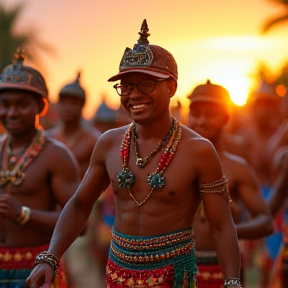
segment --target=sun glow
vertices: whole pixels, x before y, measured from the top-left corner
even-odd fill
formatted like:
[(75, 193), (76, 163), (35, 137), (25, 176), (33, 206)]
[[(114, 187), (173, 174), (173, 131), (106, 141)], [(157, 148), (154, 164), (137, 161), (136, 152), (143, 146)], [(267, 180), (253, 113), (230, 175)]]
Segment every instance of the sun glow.
[(252, 87), (256, 87), (257, 79), (252, 75), (256, 73), (258, 64), (264, 62), (273, 70), (283, 63), (283, 56), (279, 57), (279, 50), (288, 45), (288, 40), (282, 37), (241, 36), (238, 37), (232, 36), (230, 37), (214, 37), (178, 44), (168, 43), (167, 47), (172, 47), (172, 53), (175, 57), (178, 64), (179, 74), (179, 78), (177, 95), (182, 102), (187, 102), (186, 96), (199, 84), (204, 84), (208, 78), (213, 83), (224, 86), (229, 92), (232, 102), (239, 106), (245, 105), (247, 98)]

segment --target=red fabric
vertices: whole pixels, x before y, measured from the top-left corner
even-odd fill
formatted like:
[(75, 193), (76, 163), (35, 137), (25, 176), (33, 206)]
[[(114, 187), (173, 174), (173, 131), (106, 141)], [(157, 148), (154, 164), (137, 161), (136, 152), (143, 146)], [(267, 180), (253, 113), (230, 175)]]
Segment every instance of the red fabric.
[(219, 265), (197, 265), (198, 271), (196, 275), (197, 285), (198, 288), (223, 288), (224, 281), (221, 269)]
[(15, 248), (0, 247), (0, 269), (10, 270), (15, 269), (31, 269), (33, 268), (35, 259), (37, 255), (41, 252), (45, 250), (47, 250), (49, 245), (48, 244), (46, 245), (33, 247)]
[(140, 270), (142, 271), (126, 269), (122, 268), (115, 263), (110, 259), (108, 260), (106, 278), (107, 288), (115, 288), (113, 287), (121, 288), (134, 287), (135, 284), (138, 287), (151, 287), (172, 288), (174, 287), (174, 267), (172, 264), (161, 268), (150, 270)]

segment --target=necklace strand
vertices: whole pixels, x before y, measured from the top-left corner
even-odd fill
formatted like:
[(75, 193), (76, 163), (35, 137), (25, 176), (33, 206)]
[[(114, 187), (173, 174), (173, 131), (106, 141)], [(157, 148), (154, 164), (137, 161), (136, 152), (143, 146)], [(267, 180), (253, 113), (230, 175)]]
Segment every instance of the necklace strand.
[(147, 182), (150, 187), (149, 192), (141, 202), (137, 200), (130, 189), (135, 182), (135, 177), (129, 169), (129, 159), (131, 144), (132, 136), (135, 123), (131, 123), (124, 136), (122, 143), (120, 152), (122, 163), (122, 172), (118, 173), (117, 178), (119, 182), (119, 187), (126, 187), (130, 196), (136, 204), (138, 206), (142, 206), (150, 198), (153, 193), (154, 189), (160, 188), (164, 187), (166, 181), (163, 175), (164, 172), (172, 160), (174, 156), (181, 139), (182, 128), (181, 127), (181, 123), (173, 118), (173, 132), (161, 156), (155, 172), (149, 175), (148, 173)]
[[(9, 167), (9, 157), (7, 152), (7, 157), (6, 162), (3, 158), (2, 164), (4, 164), (0, 171), (0, 186), (3, 186), (9, 182), (16, 186), (21, 185), (25, 178), (25, 174), (24, 171), (33, 160), (35, 158), (36, 158), (43, 147), (44, 143), (44, 134), (42, 129), (38, 129), (37, 133), (33, 138), (30, 144), (26, 149), (22, 155), (17, 159), (13, 167)], [(5, 148), (4, 144), (2, 147), (2, 156)], [(6, 152), (8, 144), (6, 141)]]
[(169, 130), (165, 136), (162, 140), (157, 146), (158, 147), (154, 148), (150, 154), (144, 158), (141, 158), (139, 155), (137, 141), (138, 135), (137, 137), (136, 126), (134, 123), (133, 136), (133, 143), (136, 156), (136, 164), (139, 168), (143, 168), (147, 163), (150, 157), (151, 157), (157, 154), (163, 146), (167, 140), (168, 141), (170, 139), (174, 129), (174, 120), (172, 117), (171, 126)]

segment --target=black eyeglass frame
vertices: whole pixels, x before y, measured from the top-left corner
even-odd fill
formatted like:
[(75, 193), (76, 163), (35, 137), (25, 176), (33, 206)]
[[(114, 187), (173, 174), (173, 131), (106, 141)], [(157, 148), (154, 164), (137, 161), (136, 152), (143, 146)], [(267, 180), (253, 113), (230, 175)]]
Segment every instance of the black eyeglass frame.
[[(118, 83), (114, 85), (113, 86), (113, 87), (116, 91), (119, 96), (122, 97), (129, 96), (131, 94), (135, 87), (137, 87), (137, 88), (140, 92), (145, 94), (150, 93), (154, 91), (156, 86), (156, 83), (164, 81), (168, 79), (170, 78), (168, 78), (166, 79), (160, 79), (150, 80), (152, 79), (143, 80), (137, 83), (138, 84), (130, 83), (126, 83), (120, 84), (122, 83)], [(144, 82), (153, 82), (154, 85), (151, 91), (143, 91), (139, 88), (139, 84), (143, 83)], [(122, 84), (123, 85), (129, 85), (130, 90), (127, 94), (123, 95), (120, 95), (123, 93), (119, 93), (118, 89), (121, 89)]]

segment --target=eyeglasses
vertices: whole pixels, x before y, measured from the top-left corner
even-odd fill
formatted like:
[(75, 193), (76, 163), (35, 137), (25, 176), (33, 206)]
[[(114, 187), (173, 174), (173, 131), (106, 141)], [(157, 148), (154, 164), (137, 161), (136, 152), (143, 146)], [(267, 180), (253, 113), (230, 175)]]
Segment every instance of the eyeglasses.
[(132, 83), (126, 83), (116, 84), (112, 87), (116, 89), (118, 95), (121, 96), (129, 96), (134, 89), (135, 85), (139, 91), (146, 94), (146, 93), (150, 93), (154, 91), (155, 87), (157, 82), (160, 82), (165, 80), (167, 79), (158, 79), (154, 80), (143, 80), (136, 84)]

